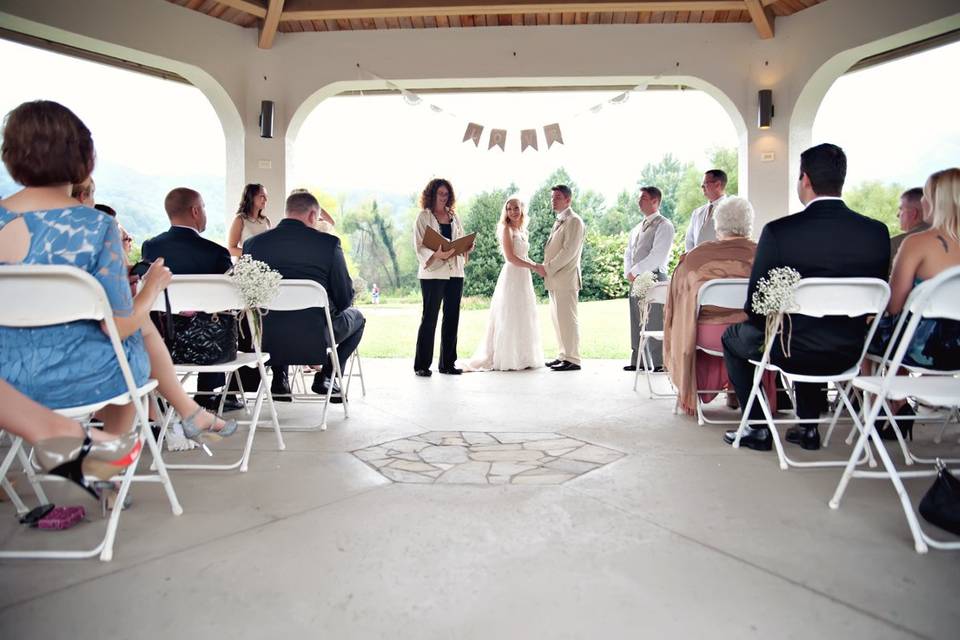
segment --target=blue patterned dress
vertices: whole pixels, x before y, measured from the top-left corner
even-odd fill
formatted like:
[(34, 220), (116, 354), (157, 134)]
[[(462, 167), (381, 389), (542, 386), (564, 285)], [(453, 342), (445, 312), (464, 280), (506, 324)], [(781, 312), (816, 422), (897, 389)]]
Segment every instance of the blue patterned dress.
[[(111, 398), (127, 391), (115, 354), (108, 337), (95, 321), (79, 321), (37, 328), (0, 327), (0, 377), (37, 402), (53, 409), (86, 404)], [(119, 231), (116, 221), (91, 207), (79, 206), (72, 208), (13, 213), (0, 206), (0, 230), (17, 218), (23, 218), (30, 235), (30, 247), (21, 264), (60, 265), (75, 266), (91, 274), (103, 286), (115, 316), (129, 316), (133, 309)], [(136, 383), (141, 386), (148, 378), (149, 362), (140, 330), (122, 341)]]

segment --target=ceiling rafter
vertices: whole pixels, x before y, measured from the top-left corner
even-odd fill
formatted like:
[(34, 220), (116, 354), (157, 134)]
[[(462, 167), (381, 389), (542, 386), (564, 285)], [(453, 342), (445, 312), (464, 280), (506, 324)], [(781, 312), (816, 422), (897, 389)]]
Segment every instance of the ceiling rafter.
[[(305, 31), (410, 28), (470, 27), (507, 25), (526, 26), (553, 24), (618, 24), (740, 22), (753, 22), (760, 39), (774, 38), (776, 16), (789, 15), (826, 0), (635, 0), (631, 1), (575, 0), (492, 2), (480, 3), (476, 0), (367, 0), (360, 2), (341, 0), (216, 0), (211, 3), (206, 0), (167, 0), (214, 17), (233, 15), (230, 22), (259, 28), (258, 47), (270, 49), (278, 31)], [(227, 7), (243, 13), (223, 12)], [(237, 16), (244, 14), (250, 17), (238, 20)]]

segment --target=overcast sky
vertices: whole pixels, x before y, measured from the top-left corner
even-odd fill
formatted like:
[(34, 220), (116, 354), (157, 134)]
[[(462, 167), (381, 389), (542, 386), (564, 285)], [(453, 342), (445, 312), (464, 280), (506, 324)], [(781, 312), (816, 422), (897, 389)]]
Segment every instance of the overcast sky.
[[(414, 193), (434, 174), (450, 177), (462, 196), (513, 182), (527, 195), (556, 167), (564, 166), (581, 185), (597, 189), (612, 199), (621, 188), (633, 188), (641, 168), (668, 152), (705, 170), (710, 147), (737, 145), (734, 130), (722, 108), (707, 95), (694, 91), (634, 91), (622, 105), (608, 103), (618, 92), (437, 94), (425, 96), (425, 104), (410, 106), (399, 95), (329, 98), (307, 118), (295, 147), (291, 183), (319, 186), (332, 193), (359, 188)], [(197, 89), (0, 40), (0, 59), (5, 63), (0, 112), (6, 113), (22, 101), (41, 98), (57, 100), (73, 109), (93, 131), (99, 157), (150, 174), (224, 174), (224, 145), (222, 129), (211, 106)], [(960, 61), (960, 43), (845, 76), (838, 80), (825, 99), (813, 129), (815, 142), (827, 140), (843, 145), (850, 158), (848, 185), (871, 179), (919, 185), (935, 169), (960, 164), (960, 84), (955, 80)], [(559, 121), (566, 144), (545, 149), (541, 126)], [(538, 128), (540, 151), (519, 152), (519, 129)], [(508, 129), (507, 151), (487, 150), (488, 130), (493, 127)], [(461, 141), (468, 120), (486, 125), (480, 148)], [(597, 104), (604, 106), (597, 114), (587, 110)], [(445, 111), (431, 111), (428, 102)]]

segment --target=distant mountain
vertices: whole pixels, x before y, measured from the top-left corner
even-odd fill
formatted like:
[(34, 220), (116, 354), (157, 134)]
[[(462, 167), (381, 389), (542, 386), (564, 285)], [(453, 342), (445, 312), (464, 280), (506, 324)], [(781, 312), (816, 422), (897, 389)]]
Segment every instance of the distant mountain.
[[(204, 199), (208, 216), (208, 227), (203, 235), (220, 243), (225, 243), (226, 235), (224, 217), (224, 177), (205, 175), (147, 175), (130, 168), (104, 161), (98, 164), (94, 173), (97, 202), (107, 204), (117, 210), (120, 223), (134, 237), (137, 244), (167, 229), (170, 225), (162, 205), (165, 197), (171, 189), (180, 186), (187, 186), (200, 192)], [(7, 196), (22, 188), (14, 182), (2, 167), (0, 167), (0, 195)]]

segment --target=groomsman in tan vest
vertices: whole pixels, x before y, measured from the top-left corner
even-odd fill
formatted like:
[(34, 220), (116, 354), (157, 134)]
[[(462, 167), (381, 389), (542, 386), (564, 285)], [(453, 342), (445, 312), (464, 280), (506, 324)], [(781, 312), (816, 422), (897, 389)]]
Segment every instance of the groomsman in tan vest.
[(555, 371), (569, 371), (580, 370), (579, 333), (577, 311), (579, 292), (582, 285), (580, 264), (584, 234), (584, 222), (570, 207), (573, 192), (565, 185), (557, 185), (552, 188), (552, 205), (557, 219), (545, 246), (543, 264), (536, 266), (535, 271), (543, 277), (545, 286), (549, 294), (552, 318), (559, 348), (557, 358), (545, 364)]

